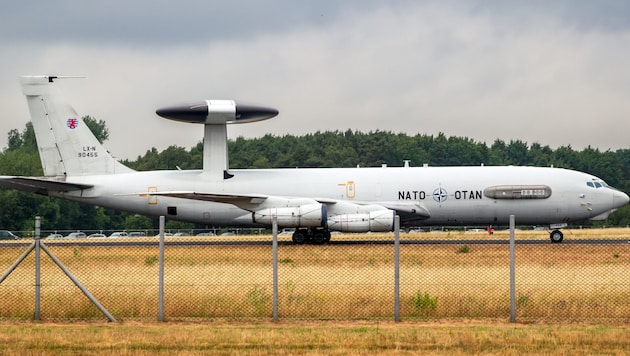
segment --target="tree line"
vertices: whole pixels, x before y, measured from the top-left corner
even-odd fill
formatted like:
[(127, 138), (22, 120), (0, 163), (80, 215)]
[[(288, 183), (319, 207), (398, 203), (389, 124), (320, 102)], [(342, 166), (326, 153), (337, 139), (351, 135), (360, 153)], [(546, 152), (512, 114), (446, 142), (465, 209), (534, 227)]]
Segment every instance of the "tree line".
[[(434, 166), (463, 165), (505, 165), (550, 166), (573, 169), (593, 174), (603, 179), (609, 184), (625, 192), (630, 192), (630, 149), (600, 151), (590, 147), (576, 151), (569, 145), (554, 149), (537, 143), (529, 144), (520, 140), (504, 141), (498, 138), (490, 145), (464, 137), (448, 137), (442, 133), (435, 135), (420, 134), (412, 135), (382, 131), (363, 132), (349, 130), (317, 132), (301, 136), (286, 135), (282, 136), (268, 135), (258, 138), (239, 137), (228, 142), (229, 161), (231, 169), (263, 168), (369, 167), (382, 165), (401, 166), (406, 159), (412, 167), (427, 164)], [(136, 230), (155, 229), (158, 224), (157, 219), (9, 189), (0, 189), (0, 229), (21, 231), (33, 229), (35, 215), (39, 216), (46, 229), (68, 230), (72, 229), (99, 230)], [(8, 134), (8, 145), (0, 154), (0, 175), (39, 176), (43, 175), (32, 124), (28, 122), (24, 130), (11, 129)], [(200, 142), (189, 149), (173, 145), (160, 152), (153, 147), (133, 160), (125, 160), (121, 162), (136, 170), (183, 169), (202, 169), (204, 145)], [(588, 222), (583, 225), (626, 226), (630, 224), (630, 207), (620, 209), (603, 222)], [(104, 121), (87, 116), (82, 118), (102, 143), (109, 138), (109, 132)], [(198, 225), (167, 220), (167, 228), (206, 228)]]

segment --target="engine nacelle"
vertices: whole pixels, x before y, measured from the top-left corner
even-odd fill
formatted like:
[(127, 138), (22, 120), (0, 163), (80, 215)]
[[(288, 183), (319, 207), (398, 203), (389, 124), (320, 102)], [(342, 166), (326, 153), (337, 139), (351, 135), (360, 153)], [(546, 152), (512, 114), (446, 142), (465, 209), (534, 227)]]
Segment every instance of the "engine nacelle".
[(386, 209), (382, 210), (372, 211), (368, 213), (345, 214), (330, 216), (328, 219), (328, 226), (330, 230), (335, 230), (343, 232), (366, 232), (370, 231), (375, 232), (386, 232), (394, 230), (394, 225), (395, 211)]
[(254, 222), (267, 225), (272, 225), (274, 216), (277, 217), (277, 225), (283, 227), (316, 227), (325, 226), (327, 216), (325, 204), (316, 203), (311, 204), (306, 204), (294, 207), (275, 207), (267, 208), (256, 211), (252, 214)]

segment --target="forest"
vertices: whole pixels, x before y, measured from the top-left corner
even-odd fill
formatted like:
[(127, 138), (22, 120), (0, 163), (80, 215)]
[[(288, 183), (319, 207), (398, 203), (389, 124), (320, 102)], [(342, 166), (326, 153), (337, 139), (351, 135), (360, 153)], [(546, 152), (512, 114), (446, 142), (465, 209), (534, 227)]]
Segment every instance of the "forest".
[[(529, 144), (520, 140), (504, 141), (498, 138), (490, 145), (464, 137), (448, 137), (442, 133), (436, 135), (395, 133), (386, 131), (362, 132), (349, 130), (317, 132), (301, 136), (280, 136), (268, 135), (258, 138), (237, 138), (228, 142), (230, 169), (260, 168), (319, 167), (344, 167), (402, 166), (406, 159), (413, 166), (482, 165), (550, 166), (573, 169), (593, 174), (626, 193), (630, 192), (630, 149), (600, 151), (590, 147), (576, 151), (570, 146), (562, 146), (554, 149), (535, 143)], [(141, 230), (157, 228), (158, 218), (137, 215), (9, 189), (0, 188), (0, 229), (19, 231), (33, 230), (35, 216), (40, 216), (44, 228), (51, 230)], [(0, 154), (0, 175), (42, 176), (42, 172), (32, 124), (28, 123), (23, 130), (13, 129), (8, 132), (8, 145)], [(160, 152), (153, 147), (134, 160), (125, 160), (121, 162), (136, 170), (187, 169), (202, 169), (203, 145), (201, 141), (190, 149), (173, 145)], [(630, 205), (610, 215), (605, 222), (583, 222), (583, 226), (626, 226), (630, 224)], [(110, 137), (105, 121), (87, 116), (82, 119), (102, 143)], [(193, 224), (167, 220), (167, 228), (207, 228)]]

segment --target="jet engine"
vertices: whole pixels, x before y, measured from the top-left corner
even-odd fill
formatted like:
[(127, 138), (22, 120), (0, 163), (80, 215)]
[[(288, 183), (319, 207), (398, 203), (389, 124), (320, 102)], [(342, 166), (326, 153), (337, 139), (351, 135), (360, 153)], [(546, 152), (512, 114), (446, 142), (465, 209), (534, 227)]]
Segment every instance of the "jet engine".
[(362, 205), (346, 202), (338, 202), (329, 208), (328, 225), (328, 229), (346, 232), (381, 232), (392, 231), (394, 228), (395, 211), (386, 208), (380, 205)]
[(260, 224), (271, 225), (274, 217), (276, 217), (278, 226), (285, 227), (316, 227), (325, 226), (327, 217), (326, 210), (326, 205), (318, 203), (314, 203), (312, 204), (306, 204), (293, 207), (274, 207), (258, 210), (253, 213), (253, 221)]
[(373, 211), (368, 213), (350, 214), (335, 215), (328, 218), (328, 226), (330, 230), (335, 230), (343, 232), (366, 232), (370, 231), (375, 232), (386, 232), (394, 230), (394, 223), (395, 211), (386, 209), (384, 210)]
[(395, 211), (376, 204), (368, 205), (362, 205), (350, 202), (340, 201), (321, 203), (315, 200), (306, 198), (288, 198), (273, 196), (269, 196), (260, 201), (256, 199), (246, 202), (241, 202), (238, 206), (246, 210), (253, 211), (249, 218), (255, 223), (265, 225), (272, 225), (275, 216), (279, 227), (285, 227), (306, 228), (302, 231), (325, 229), (346, 232), (384, 232), (393, 230), (394, 224)]

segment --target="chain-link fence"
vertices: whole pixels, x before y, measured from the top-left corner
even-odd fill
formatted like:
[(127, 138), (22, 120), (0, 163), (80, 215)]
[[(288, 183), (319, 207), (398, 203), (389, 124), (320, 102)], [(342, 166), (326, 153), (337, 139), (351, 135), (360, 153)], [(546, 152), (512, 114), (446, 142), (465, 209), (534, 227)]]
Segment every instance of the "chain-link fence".
[[(274, 296), (277, 296), (277, 315), (279, 319), (394, 319), (395, 283), (394, 234), (334, 234), (330, 245), (293, 245), (290, 235), (280, 235), (277, 259), (277, 294), (274, 293), (272, 235), (203, 236), (166, 237), (164, 263), (164, 320), (205, 319), (271, 319), (274, 315)], [(551, 245), (547, 232), (517, 231), (515, 253), (516, 321), (601, 321), (630, 322), (630, 229), (565, 230), (565, 242)], [(485, 232), (446, 231), (400, 234), (400, 316), (401, 320), (462, 319), (509, 319), (510, 313), (509, 232), (497, 230), (491, 237)], [(40, 240), (117, 320), (158, 318), (159, 256), (158, 238), (150, 237)], [(41, 320), (104, 319), (103, 315), (48, 256), (41, 253)], [(32, 319), (35, 305), (35, 257), (32, 252), (0, 285), (0, 318)], [(31, 241), (23, 239), (16, 241), (0, 241), (0, 273), (8, 269), (28, 247)]]

